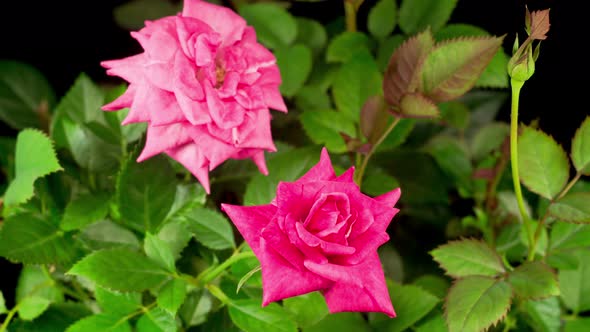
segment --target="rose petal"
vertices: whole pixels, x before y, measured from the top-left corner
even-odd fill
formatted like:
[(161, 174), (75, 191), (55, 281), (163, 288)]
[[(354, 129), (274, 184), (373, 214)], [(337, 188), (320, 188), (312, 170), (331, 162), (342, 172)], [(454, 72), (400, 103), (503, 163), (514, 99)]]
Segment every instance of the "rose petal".
[(260, 256), (263, 290), (263, 300), (262, 305), (265, 306), (272, 302), (286, 298), (300, 295), (330, 287), (331, 282), (317, 275), (306, 270), (297, 270), (273, 249), (268, 246), (265, 239), (260, 240), (263, 254)]
[(187, 123), (175, 123), (175, 124), (159, 126), (148, 126), (146, 142), (143, 151), (137, 159), (137, 163), (143, 161), (155, 155), (163, 152), (186, 144), (192, 141), (186, 130)]
[(101, 107), (102, 110), (107, 111), (114, 111), (129, 107), (132, 105), (134, 98), (136, 94), (136, 85), (131, 83), (123, 94), (113, 101)]
[(388, 206), (393, 207), (398, 201), (401, 195), (401, 188), (397, 188), (389, 192), (376, 197), (374, 199), (379, 202)]
[(324, 147), (321, 152), (320, 161), (315, 165), (305, 174), (298, 179), (295, 183), (300, 183), (317, 181), (322, 180), (332, 180), (335, 178), (335, 174), (332, 165), (327, 149)]
[(286, 113), (288, 111), (281, 94), (277, 86), (266, 85), (260, 87), (263, 93), (265, 102), (267, 106), (272, 109)]
[(251, 247), (256, 256), (260, 258), (264, 255), (260, 245), (261, 235), (262, 230), (271, 222), (276, 211), (276, 207), (269, 204), (267, 205), (251, 206), (242, 206), (227, 204), (221, 204), (221, 209), (226, 213), (250, 247)]
[(273, 249), (280, 255), (294, 268), (300, 270), (304, 270), (303, 262), (305, 257), (300, 250), (291, 243), (288, 237), (279, 226), (277, 222), (277, 218), (275, 218), (266, 225), (262, 230), (260, 236), (266, 240), (266, 246)]
[(213, 28), (217, 32), (222, 36), (222, 46), (231, 45), (242, 37), (247, 22), (241, 17), (228, 8), (208, 3), (208, 2), (197, 0), (185, 0), (182, 14), (183, 16), (196, 18), (203, 21)]
[(355, 253), (356, 249), (350, 246), (324, 241), (308, 231), (300, 222), (295, 224), (299, 238), (306, 244), (311, 247), (319, 247), (325, 255), (350, 255)]
[(113, 76), (118, 76), (131, 83), (137, 83), (142, 82), (144, 78), (143, 67), (146, 62), (145, 56), (144, 52), (143, 53), (117, 60), (103, 61), (99, 64), (105, 68), (107, 68), (107, 74)]
[(373, 254), (367, 256), (361, 264), (352, 266), (342, 266), (328, 263), (326, 264), (319, 264), (309, 261), (305, 261), (304, 264), (310, 271), (318, 275), (334, 282), (333, 286), (323, 292), (331, 313), (347, 311), (376, 312), (382, 312), (392, 317), (396, 317), (391, 301), (386, 284), (384, 275), (378, 255), (375, 251)]
[(352, 166), (334, 180), (334, 181), (343, 182), (353, 182), (353, 179), (355, 168), (356, 167)]
[(210, 193), (210, 186), (208, 172), (208, 163), (196, 144), (192, 143), (189, 143), (182, 146), (171, 149), (165, 151), (165, 153), (183, 165), (197, 178), (208, 194)]

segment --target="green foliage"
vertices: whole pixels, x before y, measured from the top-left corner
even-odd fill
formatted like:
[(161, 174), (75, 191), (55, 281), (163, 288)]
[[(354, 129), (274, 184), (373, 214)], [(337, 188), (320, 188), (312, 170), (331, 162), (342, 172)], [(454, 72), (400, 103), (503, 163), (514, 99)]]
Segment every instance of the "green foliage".
[(583, 123), (577, 131), (572, 141), (572, 146), (571, 157), (574, 165), (577, 171), (585, 174), (590, 176), (590, 117), (587, 117)]
[(231, 248), (235, 247), (235, 243), (233, 235), (233, 231), (230, 223), (223, 215), (218, 212), (211, 210), (202, 208), (198, 208), (191, 211), (185, 215), (189, 229), (195, 236), (197, 240), (207, 247), (218, 250)]
[(47, 80), (39, 70), (28, 64), (16, 61), (2, 60), (0, 63), (0, 120), (14, 128), (18, 129), (22, 129), (30, 127), (39, 128), (47, 125), (48, 112), (55, 102), (55, 97), (53, 89)]
[(530, 190), (548, 199), (554, 198), (563, 188), (566, 184), (569, 176), (569, 165), (567, 156), (561, 147), (549, 136), (537, 130), (525, 126), (519, 138), (518, 147), (519, 151), (518, 160), (518, 166), (521, 171), (521, 180)]
[(328, 63), (337, 62), (345, 63), (353, 59), (360, 54), (368, 54), (369, 48), (369, 40), (367, 36), (360, 32), (344, 32), (333, 38), (329, 44), (326, 51), (326, 60)]
[(70, 201), (66, 207), (60, 226), (63, 230), (68, 231), (80, 229), (94, 222), (102, 220), (107, 216), (109, 211), (110, 197), (104, 193), (103, 193), (93, 195), (89, 194), (82, 195)]
[(121, 320), (119, 316), (112, 314), (102, 313), (86, 317), (69, 326), (65, 332), (102, 332), (106, 331), (113, 332), (132, 332), (131, 326), (127, 320)]
[(556, 277), (555, 272), (541, 262), (527, 262), (510, 272), (508, 280), (512, 286), (516, 295), (524, 299), (540, 299), (559, 295), (559, 286)]
[(125, 223), (136, 230), (143, 231), (155, 232), (164, 220), (174, 201), (174, 196), (176, 192), (176, 180), (174, 172), (168, 160), (162, 157), (158, 156), (142, 162), (141, 164), (131, 160), (127, 161), (118, 176), (117, 183), (117, 200), (121, 217)]
[(6, 190), (4, 197), (4, 201), (7, 206), (12, 206), (24, 203), (32, 197), (34, 193), (34, 184), (37, 179), (44, 177), (54, 172), (62, 170), (53, 148), (53, 144), (49, 138), (39, 131), (32, 129), (26, 129), (18, 133), (15, 151), (15, 177)]
[(580, 192), (578, 193), (571, 193), (558, 200), (553, 204), (549, 206), (549, 212), (555, 217), (560, 219), (560, 220), (577, 223), (590, 223), (590, 206), (587, 204), (590, 200), (590, 192)]
[(288, 298), (283, 301), (283, 305), (288, 312), (292, 314), (298, 326), (305, 329), (316, 324), (329, 314), (328, 308), (322, 295), (318, 292), (314, 292), (296, 297)]
[(509, 284), (504, 281), (485, 276), (472, 276), (457, 280), (449, 292), (445, 307), (446, 320), (449, 328), (449, 332), (462, 331), (478, 331), (486, 329), (500, 321), (506, 314), (510, 307), (512, 295), (512, 290)]
[(300, 120), (307, 135), (316, 143), (324, 146), (330, 151), (336, 153), (346, 152), (348, 149), (346, 143), (341, 135), (343, 133), (349, 136), (355, 136), (355, 126), (353, 122), (341, 116), (338, 112), (329, 110), (323, 111), (304, 111), (301, 116)]
[(269, 48), (276, 49), (290, 45), (295, 39), (297, 35), (297, 22), (291, 14), (283, 8), (273, 3), (254, 3), (256, 4), (241, 5), (238, 9), (240, 15), (245, 18), (249, 25), (252, 25), (256, 30), (257, 38)]
[(469, 239), (459, 241), (451, 242), (439, 247), (431, 252), (432, 256), (449, 275), (455, 277), (462, 277), (478, 275), (483, 276), (493, 276), (506, 272), (500, 258), (493, 249), (483, 242)]
[(396, 26), (397, 12), (397, 3), (393, 0), (379, 0), (376, 4), (370, 11), (368, 17), (367, 27), (370, 33), (377, 38), (384, 38), (391, 34)]
[(311, 72), (312, 64), (312, 52), (310, 48), (301, 44), (296, 44), (288, 48), (283, 48), (276, 51), (275, 55), (277, 59), (277, 63), (280, 69), (283, 82), (280, 87), (280, 90), (283, 95), (287, 97), (293, 97), (301, 88)]
[(163, 286), (159, 292), (157, 299), (158, 306), (167, 311), (171, 315), (175, 315), (178, 310), (185, 300), (187, 293), (187, 285), (185, 281), (180, 279), (172, 279)]
[(95, 282), (99, 285), (106, 288), (121, 291), (142, 291), (159, 285), (166, 280), (169, 275), (159, 264), (144, 256), (134, 251), (126, 249), (104, 249), (106, 250), (97, 251), (87, 256), (73, 266), (68, 272), (68, 274), (82, 276)]
[(590, 309), (590, 251), (586, 248), (575, 251), (574, 255), (577, 258), (578, 264), (577, 268), (560, 270), (558, 277), (560, 284), (561, 294), (561, 298), (566, 307), (576, 313), (582, 312)]
[(410, 1), (406, 0), (401, 2), (401, 5), (399, 11), (399, 27), (407, 34), (414, 34), (422, 31), (427, 28), (437, 31), (439, 29), (449, 20), (452, 12), (455, 7), (457, 1), (455, 0), (432, 1), (428, 0), (414, 0)]
[(229, 313), (232, 320), (238, 327), (246, 332), (264, 331), (275, 332), (282, 332), (297, 331), (297, 325), (288, 316), (283, 308), (275, 303), (271, 303), (265, 307), (261, 307), (260, 301), (255, 299), (249, 300), (238, 300), (230, 302)]
[(389, 331), (393, 332), (404, 331), (415, 324), (418, 321), (429, 313), (436, 305), (439, 301), (439, 299), (421, 288), (413, 285), (401, 285), (394, 282), (389, 282), (388, 287), (397, 316), (395, 319), (389, 319), (382, 316), (376, 316), (371, 323), (377, 330)]

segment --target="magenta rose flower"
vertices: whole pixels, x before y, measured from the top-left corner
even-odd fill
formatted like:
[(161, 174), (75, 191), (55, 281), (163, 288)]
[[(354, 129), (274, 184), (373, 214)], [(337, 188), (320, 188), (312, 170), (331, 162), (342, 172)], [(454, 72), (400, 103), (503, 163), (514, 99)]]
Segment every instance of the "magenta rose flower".
[(281, 182), (278, 186), (275, 199), (270, 204), (258, 206), (239, 206), (222, 204), (222, 208), (228, 215), (260, 261), (263, 286), (263, 304), (319, 290), (324, 294), (330, 312), (352, 311), (367, 312), (382, 312), (394, 318), (395, 314), (390, 298), (376, 248), (389, 240), (386, 230), (391, 220), (399, 210), (393, 207), (399, 199), (401, 193), (399, 188), (388, 193), (374, 198), (362, 194), (353, 180), (354, 167), (337, 177), (334, 172), (328, 153), (324, 147), (319, 163), (295, 182)]
[(145, 52), (127, 58), (102, 62), (109, 75), (119, 76), (130, 83), (125, 93), (115, 101), (103, 107), (104, 110), (118, 110), (129, 107), (130, 111), (123, 123), (148, 122), (147, 139), (138, 163), (159, 153), (165, 153), (185, 166), (209, 192), (209, 172), (229, 158), (238, 159), (251, 158), (262, 173), (267, 174), (264, 151), (276, 151), (271, 134), (269, 108), (288, 112), (278, 88), (281, 83), (281, 79), (274, 55), (257, 41), (254, 29), (246, 25), (246, 21), (228, 8), (197, 0), (185, 0), (183, 12), (179, 15), (146, 22), (145, 28), (131, 34), (141, 45)]

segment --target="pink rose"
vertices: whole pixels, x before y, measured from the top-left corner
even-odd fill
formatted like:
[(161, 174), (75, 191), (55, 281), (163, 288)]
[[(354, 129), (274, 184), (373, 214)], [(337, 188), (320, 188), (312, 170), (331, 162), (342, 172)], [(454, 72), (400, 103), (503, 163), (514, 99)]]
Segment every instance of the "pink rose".
[(271, 204), (256, 206), (238, 206), (222, 204), (222, 208), (234, 223), (261, 263), (263, 290), (263, 304), (319, 290), (324, 294), (330, 312), (352, 311), (369, 312), (381, 312), (393, 317), (395, 316), (377, 251), (378, 247), (389, 240), (386, 230), (392, 218), (399, 210), (393, 207), (401, 195), (400, 188), (375, 198), (364, 195), (353, 181), (354, 167), (348, 170), (338, 178), (335, 174), (328, 153), (324, 147), (319, 163), (295, 182), (282, 182), (278, 185), (276, 197)]
[(185, 0), (183, 13), (146, 23), (146, 27), (131, 34), (144, 48), (143, 53), (122, 59), (102, 62), (109, 75), (119, 76), (130, 83), (126, 92), (116, 100), (104, 106), (102, 110), (119, 110), (130, 106), (130, 111), (123, 123), (148, 122), (146, 145), (137, 161), (142, 161), (160, 153), (165, 153), (185, 166), (209, 192), (209, 172), (229, 158), (239, 159), (251, 158), (262, 173), (267, 174), (263, 151), (276, 151), (271, 134), (269, 108), (288, 112), (278, 88), (281, 83), (281, 79), (274, 55), (257, 41), (254, 29), (246, 25), (245, 20), (229, 9), (199, 0)]

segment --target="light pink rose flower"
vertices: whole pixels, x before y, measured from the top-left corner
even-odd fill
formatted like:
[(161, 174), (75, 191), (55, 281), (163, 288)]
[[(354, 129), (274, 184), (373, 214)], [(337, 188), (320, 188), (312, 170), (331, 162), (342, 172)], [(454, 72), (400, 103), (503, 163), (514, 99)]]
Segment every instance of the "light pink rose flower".
[(324, 147), (319, 163), (295, 182), (282, 182), (278, 185), (276, 197), (270, 204), (257, 206), (239, 206), (222, 204), (222, 208), (234, 223), (261, 263), (263, 290), (263, 304), (319, 290), (325, 297), (330, 312), (352, 311), (367, 312), (382, 312), (394, 318), (395, 313), (390, 299), (377, 249), (381, 245), (389, 240), (386, 230), (391, 220), (399, 210), (393, 207), (401, 195), (400, 188), (375, 198), (364, 195), (353, 181), (354, 167), (337, 177), (334, 172), (328, 153)]
[(209, 192), (209, 172), (229, 158), (239, 159), (251, 158), (262, 173), (267, 174), (264, 151), (276, 151), (271, 134), (269, 108), (288, 112), (278, 88), (281, 83), (281, 79), (274, 55), (257, 41), (254, 29), (246, 25), (246, 21), (228, 8), (197, 0), (185, 0), (183, 12), (176, 16), (167, 17), (146, 23), (145, 28), (131, 34), (144, 48), (143, 53), (122, 59), (102, 62), (109, 75), (119, 76), (130, 83), (126, 92), (116, 100), (104, 106), (102, 110), (119, 110), (130, 106), (130, 111), (123, 123), (148, 122), (146, 145), (137, 161), (142, 161), (160, 153), (165, 153), (185, 166)]

